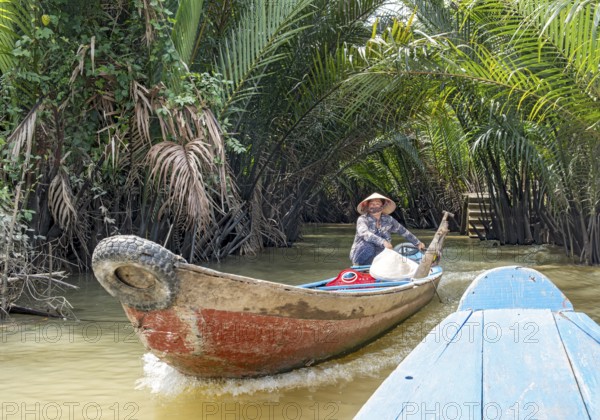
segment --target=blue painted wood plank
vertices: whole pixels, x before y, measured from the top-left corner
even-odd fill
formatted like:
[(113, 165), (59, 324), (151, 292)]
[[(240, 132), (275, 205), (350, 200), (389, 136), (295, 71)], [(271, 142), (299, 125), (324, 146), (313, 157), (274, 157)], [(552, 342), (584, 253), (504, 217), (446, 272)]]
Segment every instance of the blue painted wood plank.
[(335, 290), (338, 292), (349, 292), (347, 293), (354, 292), (369, 292), (385, 290), (388, 288), (386, 287), (372, 287), (374, 288), (362, 289), (347, 289)]
[(590, 317), (583, 313), (573, 312), (566, 312), (560, 314), (570, 320), (575, 324), (583, 331), (591, 337), (598, 343), (600, 344), (600, 326), (594, 321)]
[(327, 279), (309, 283), (298, 285), (294, 287), (303, 288), (314, 288), (320, 286), (322, 286), (331, 281), (335, 279), (337, 277), (334, 277)]
[(579, 419), (588, 419), (588, 414), (576, 380), (570, 367), (569, 360), (560, 340), (560, 336), (551, 310), (529, 309), (517, 309), (513, 310), (484, 310), (483, 371), (483, 392), (482, 405), (484, 418)]
[(481, 332), (482, 328), (481, 313), (474, 314), (469, 311), (460, 311), (450, 315), (430, 332), (426, 337), (402, 362), (396, 369), (382, 384), (357, 414), (355, 419), (382, 419), (411, 418), (417, 419), (426, 418), (461, 418), (480, 419), (480, 411), (470, 403), (474, 401), (477, 405), (481, 396)]
[(362, 283), (341, 285), (331, 286), (321, 286), (316, 289), (323, 290), (332, 290), (355, 289), (369, 289), (375, 287), (382, 288), (389, 287), (393, 287), (410, 284), (412, 282), (409, 280), (402, 281), (379, 281), (372, 283)]
[(595, 419), (600, 419), (600, 347), (598, 339), (600, 335), (600, 327), (584, 314), (570, 313), (566, 317), (562, 314), (554, 314), (557, 326), (569, 359), (583, 399), (590, 418)]
[(447, 333), (458, 330), (458, 325), (446, 324), (446, 329), (442, 328), (437, 332), (443, 339), (452, 339), (449, 343), (435, 361), (431, 360), (429, 373), (423, 376), (423, 381), (404, 406), (399, 417), (405, 419), (425, 419), (429, 418), (444, 419), (481, 419), (482, 371), (482, 336), (483, 325), (481, 312), (475, 312), (462, 326), (457, 335), (453, 339)]
[(563, 293), (545, 276), (533, 269), (516, 266), (509, 266), (488, 270), (477, 277), (465, 292), (458, 306), (458, 310), (477, 310), (511, 308), (548, 309), (559, 311), (573, 310), (573, 306)]

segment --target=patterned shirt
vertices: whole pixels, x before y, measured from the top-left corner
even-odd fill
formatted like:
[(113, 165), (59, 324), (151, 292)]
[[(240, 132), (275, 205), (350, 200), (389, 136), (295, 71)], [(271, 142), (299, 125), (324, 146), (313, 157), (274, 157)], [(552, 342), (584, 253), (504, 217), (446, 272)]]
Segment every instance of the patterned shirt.
[(420, 243), (419, 239), (409, 231), (401, 224), (390, 215), (382, 214), (380, 218), (380, 226), (377, 228), (377, 219), (370, 214), (360, 215), (357, 221), (357, 228), (354, 240), (350, 253), (350, 260), (357, 261), (357, 256), (363, 253), (364, 249), (375, 247), (376, 254), (383, 250), (385, 241), (391, 242), (391, 233), (397, 233), (403, 236), (416, 247)]

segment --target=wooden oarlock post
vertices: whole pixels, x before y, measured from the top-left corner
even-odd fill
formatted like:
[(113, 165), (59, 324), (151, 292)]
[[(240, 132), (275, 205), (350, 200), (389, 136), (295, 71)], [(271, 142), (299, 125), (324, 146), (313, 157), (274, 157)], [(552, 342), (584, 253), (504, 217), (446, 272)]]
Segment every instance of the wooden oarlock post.
[(431, 267), (442, 250), (444, 240), (449, 231), (447, 219), (449, 216), (454, 218), (454, 214), (449, 212), (444, 211), (443, 217), (438, 229), (424, 255), (415, 273), (414, 278), (417, 279), (424, 278), (429, 275)]

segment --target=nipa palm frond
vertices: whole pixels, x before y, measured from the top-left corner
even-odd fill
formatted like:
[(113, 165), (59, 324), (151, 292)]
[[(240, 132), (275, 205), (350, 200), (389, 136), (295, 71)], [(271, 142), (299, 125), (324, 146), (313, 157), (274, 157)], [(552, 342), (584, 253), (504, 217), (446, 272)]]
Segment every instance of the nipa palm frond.
[(314, 10), (308, 7), (312, 4), (312, 0), (284, 0), (280, 1), (254, 0), (247, 7), (245, 12), (240, 18), (238, 24), (220, 46), (220, 51), (216, 69), (231, 83), (224, 109), (231, 107), (234, 103), (258, 92), (257, 86), (259, 81), (266, 74), (268, 65), (283, 59), (287, 56), (278, 49), (306, 27), (297, 24)]
[(194, 60), (194, 52), (204, 4), (204, 0), (181, 0), (179, 3), (171, 36), (175, 47), (178, 52), (181, 59), (189, 68)]
[(29, 0), (0, 0), (0, 74), (5, 73), (14, 66), (14, 58), (11, 52), (14, 47), (14, 43), (18, 37), (18, 33), (30, 34), (31, 28), (29, 27), (30, 17), (27, 8)]
[(600, 63), (599, 33), (600, 19), (600, 3), (592, 1), (569, 1), (529, 0), (514, 2), (514, 6), (530, 17), (530, 24), (536, 26), (537, 30), (545, 40), (549, 42), (562, 53), (563, 57), (569, 61), (569, 65), (575, 72), (578, 79), (584, 79), (588, 83), (592, 82), (591, 78), (597, 76)]
[[(165, 190), (167, 198), (166, 206), (173, 208), (178, 215), (186, 214), (188, 223), (198, 222), (202, 228), (213, 219), (214, 212), (219, 210), (233, 192), (228, 190), (224, 142), (218, 124), (213, 114), (207, 109), (197, 109), (192, 106), (185, 106), (181, 108), (173, 109), (167, 114), (158, 114), (164, 141), (153, 146), (148, 153), (147, 162), (151, 169), (151, 179), (158, 182)], [(158, 108), (163, 105), (159, 99), (153, 105)], [(177, 138), (177, 142), (168, 140)]]
[[(582, 57), (579, 52), (596, 42), (597, 34), (593, 28), (599, 25), (590, 23), (596, 12), (583, 6), (581, 14), (576, 7), (567, 6), (569, 12), (566, 16), (563, 5), (570, 2), (543, 2), (554, 4), (555, 13), (548, 17), (538, 1), (509, 2), (489, 0), (479, 2), (470, 1), (463, 4), (462, 10), (470, 22), (479, 28), (477, 38), (472, 38), (471, 49), (455, 46), (455, 55), (459, 57), (454, 67), (474, 78), (484, 81), (497, 92), (499, 98), (511, 107), (515, 105), (526, 112), (531, 120), (542, 121), (550, 115), (560, 115), (586, 128), (593, 126), (600, 118), (600, 107), (589, 94), (590, 83), (598, 78), (598, 54)], [(570, 17), (581, 16), (582, 30), (566, 24)], [(595, 69), (590, 73), (581, 69)], [(568, 39), (569, 46), (563, 38)], [(546, 26), (542, 27), (545, 18)]]

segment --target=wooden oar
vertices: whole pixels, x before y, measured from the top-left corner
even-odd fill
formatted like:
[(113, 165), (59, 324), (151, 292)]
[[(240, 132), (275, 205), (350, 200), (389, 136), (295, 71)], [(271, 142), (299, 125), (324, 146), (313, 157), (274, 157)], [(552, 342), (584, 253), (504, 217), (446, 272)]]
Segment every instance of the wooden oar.
[(437, 231), (425, 253), (415, 273), (414, 278), (418, 279), (423, 278), (428, 276), (431, 268), (436, 258), (442, 250), (444, 240), (449, 231), (447, 220), (448, 216), (454, 217), (454, 214), (444, 211), (443, 217)]
[[(419, 279), (427, 277), (430, 273), (431, 267), (442, 250), (444, 240), (449, 231), (447, 220), (448, 216), (454, 217), (454, 214), (444, 211), (443, 217), (437, 231), (425, 253), (415, 273), (414, 278)], [(435, 283), (432, 278), (432, 284), (441, 303), (442, 300), (438, 293)]]

